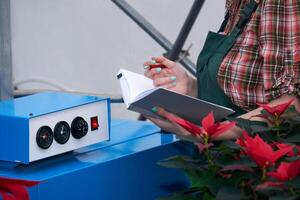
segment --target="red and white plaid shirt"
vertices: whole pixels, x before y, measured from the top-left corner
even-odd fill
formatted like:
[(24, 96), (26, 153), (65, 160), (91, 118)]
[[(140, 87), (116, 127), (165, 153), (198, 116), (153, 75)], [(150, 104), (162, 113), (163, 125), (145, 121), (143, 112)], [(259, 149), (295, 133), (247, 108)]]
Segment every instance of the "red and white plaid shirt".
[[(257, 10), (253, 14), (249, 22), (233, 47), (223, 60), (218, 73), (218, 81), (220, 86), (231, 99), (233, 103), (247, 110), (255, 108), (257, 103), (266, 103), (284, 94), (289, 94), (300, 95), (300, 0), (260, 0)], [(225, 34), (229, 34), (237, 22), (239, 17), (239, 12), (242, 7), (248, 0), (227, 0), (226, 7), (230, 14), (229, 20), (225, 30)]]

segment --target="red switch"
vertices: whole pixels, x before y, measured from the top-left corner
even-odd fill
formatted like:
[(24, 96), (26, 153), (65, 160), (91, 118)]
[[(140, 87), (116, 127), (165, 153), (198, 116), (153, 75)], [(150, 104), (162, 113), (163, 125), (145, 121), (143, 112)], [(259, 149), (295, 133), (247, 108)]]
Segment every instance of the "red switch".
[(96, 116), (94, 117), (92, 117), (91, 120), (91, 130), (93, 131), (98, 129), (99, 128), (98, 117)]

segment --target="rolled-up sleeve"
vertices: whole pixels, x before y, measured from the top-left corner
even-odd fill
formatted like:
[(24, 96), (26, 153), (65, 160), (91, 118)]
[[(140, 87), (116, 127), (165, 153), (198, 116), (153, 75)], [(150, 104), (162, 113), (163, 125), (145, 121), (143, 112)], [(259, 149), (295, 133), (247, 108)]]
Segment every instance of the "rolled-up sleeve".
[(259, 28), (260, 53), (263, 58), (263, 81), (266, 94), (270, 99), (274, 99), (284, 94), (293, 94), (299, 96), (300, 94), (300, 79), (299, 75), (300, 67), (300, 4), (299, 0), (265, 0), (263, 2)]

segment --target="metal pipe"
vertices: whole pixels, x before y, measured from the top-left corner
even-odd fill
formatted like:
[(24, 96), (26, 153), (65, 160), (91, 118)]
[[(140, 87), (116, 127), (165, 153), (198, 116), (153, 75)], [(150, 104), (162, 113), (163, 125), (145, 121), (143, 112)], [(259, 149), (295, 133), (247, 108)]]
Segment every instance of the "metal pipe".
[[(127, 3), (126, 1), (122, 0), (112, 0), (113, 4), (114, 3), (126, 14), (136, 23), (147, 33), (159, 44), (168, 52), (170, 52), (173, 47), (173, 44), (162, 34), (152, 25), (136, 10)], [(196, 74), (196, 67), (194, 63), (189, 59), (185, 56), (180, 62), (191, 74), (195, 76)]]
[(195, 0), (189, 13), (185, 21), (177, 38), (171, 50), (168, 55), (168, 58), (171, 60), (177, 60), (182, 50), (184, 44), (192, 28), (203, 5), (205, 1), (206, 0)]
[(1, 0), (0, 3), (0, 100), (12, 98), (13, 97), (12, 76), (12, 66), (11, 45), (11, 36), (10, 15), (10, 0)]
[(172, 45), (172, 43), (163, 35), (151, 24), (136, 10), (125, 1), (123, 0), (112, 0), (113, 4), (114, 3), (127, 15), (138, 25), (147, 33), (159, 44), (166, 50), (171, 49)]

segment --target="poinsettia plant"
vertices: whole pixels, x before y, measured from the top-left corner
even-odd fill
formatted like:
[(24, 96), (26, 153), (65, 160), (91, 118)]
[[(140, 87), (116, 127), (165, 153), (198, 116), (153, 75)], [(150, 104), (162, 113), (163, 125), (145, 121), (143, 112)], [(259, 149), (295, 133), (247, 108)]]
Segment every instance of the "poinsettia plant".
[(30, 199), (29, 194), (27, 190), (27, 187), (32, 187), (40, 183), (37, 181), (32, 181), (16, 179), (8, 178), (4, 177), (0, 177), (0, 200), (2, 196), (2, 199), (5, 200), (28, 200)]
[[(190, 132), (193, 137), (198, 139), (193, 140), (189, 139), (194, 145), (196, 150), (193, 156), (181, 155), (168, 158), (159, 162), (162, 166), (181, 169), (185, 172), (190, 181), (190, 187), (183, 191), (179, 191), (171, 196), (161, 198), (161, 200), (192, 200), (196, 199), (211, 200), (225, 200), (255, 199), (259, 200), (300, 199), (300, 115), (291, 104), (293, 100), (273, 107), (266, 104), (258, 104), (263, 108), (260, 114), (256, 116), (263, 120), (258, 121), (239, 118), (229, 118), (229, 122), (215, 122), (213, 113), (209, 113), (202, 121), (202, 127), (199, 127), (192, 123), (175, 116), (166, 116), (169, 120), (178, 124)], [(219, 136), (236, 125), (245, 130), (239, 139), (232, 141), (213, 141), (214, 137)]]

